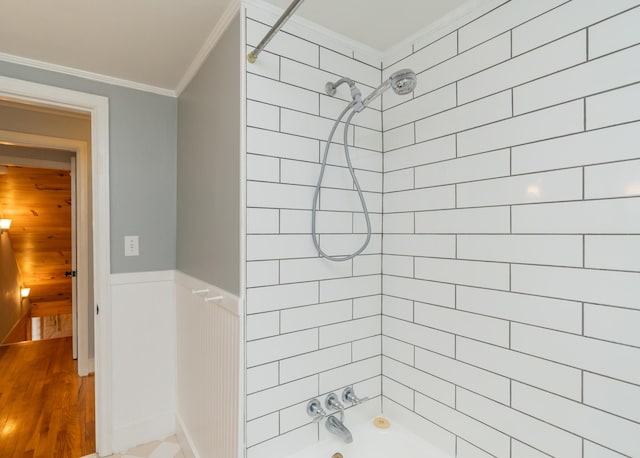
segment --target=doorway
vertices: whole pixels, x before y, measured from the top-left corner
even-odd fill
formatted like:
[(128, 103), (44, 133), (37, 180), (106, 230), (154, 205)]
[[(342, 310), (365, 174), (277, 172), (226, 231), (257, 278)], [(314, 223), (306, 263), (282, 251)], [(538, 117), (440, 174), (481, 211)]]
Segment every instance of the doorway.
[(111, 313), (109, 287), (110, 258), (109, 211), (109, 115), (108, 99), (104, 97), (0, 76), (0, 100), (6, 100), (46, 107), (68, 110), (89, 115), (91, 120), (91, 133), (90, 154), (92, 206), (93, 210), (90, 223), (93, 228), (93, 296), (96, 306), (92, 312), (95, 322), (95, 332), (93, 341), (95, 350), (95, 426), (97, 455), (104, 456), (111, 454), (111, 416), (111, 353), (110, 349), (111, 331)]

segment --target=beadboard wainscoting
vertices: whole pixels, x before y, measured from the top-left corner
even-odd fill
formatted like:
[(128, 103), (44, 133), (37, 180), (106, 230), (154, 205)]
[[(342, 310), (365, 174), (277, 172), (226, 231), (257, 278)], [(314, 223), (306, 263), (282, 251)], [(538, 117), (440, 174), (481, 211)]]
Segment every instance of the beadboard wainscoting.
[(113, 330), (112, 347), (113, 451), (119, 452), (141, 444), (173, 435), (175, 431), (176, 391), (176, 343), (174, 271), (111, 274), (111, 299)]
[(240, 388), (241, 320), (242, 309), (240, 299), (223, 290), (178, 271), (176, 275), (176, 312), (178, 365), (177, 370), (177, 427), (178, 437), (185, 456), (202, 457), (237, 457), (239, 448), (239, 397), (243, 394)]

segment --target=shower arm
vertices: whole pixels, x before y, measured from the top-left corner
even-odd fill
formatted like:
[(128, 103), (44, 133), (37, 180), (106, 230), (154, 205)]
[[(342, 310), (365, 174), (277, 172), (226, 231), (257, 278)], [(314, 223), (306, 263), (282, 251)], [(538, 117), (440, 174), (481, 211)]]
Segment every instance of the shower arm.
[(294, 0), (272, 27), (259, 44), (247, 56), (247, 60), (251, 63), (255, 63), (259, 54), (266, 46), (270, 42), (274, 35), (278, 32), (288, 19), (292, 16), (304, 0)]

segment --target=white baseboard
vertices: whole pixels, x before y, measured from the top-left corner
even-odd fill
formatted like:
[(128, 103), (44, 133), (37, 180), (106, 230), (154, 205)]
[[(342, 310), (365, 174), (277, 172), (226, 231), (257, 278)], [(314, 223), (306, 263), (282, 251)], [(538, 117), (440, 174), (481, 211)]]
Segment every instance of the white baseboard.
[(175, 434), (175, 412), (169, 412), (146, 420), (141, 422), (117, 429), (113, 431), (113, 452), (122, 452), (133, 447), (169, 437)]
[(185, 458), (200, 458), (200, 455), (198, 454), (197, 449), (180, 415), (176, 413), (176, 435), (177, 439), (182, 451)]

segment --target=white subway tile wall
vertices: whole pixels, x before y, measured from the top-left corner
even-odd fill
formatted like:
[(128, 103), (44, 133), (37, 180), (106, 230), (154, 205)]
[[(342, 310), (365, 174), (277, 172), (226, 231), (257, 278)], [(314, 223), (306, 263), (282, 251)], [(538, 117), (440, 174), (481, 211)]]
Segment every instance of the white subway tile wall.
[[(353, 384), (384, 411), (454, 457), (608, 457), (640, 456), (640, 116), (640, 0), (509, 0), (429, 44), (421, 38), (402, 49), (385, 69), (344, 46), (292, 26), (279, 33), (257, 64), (247, 66), (247, 323), (247, 441), (249, 458), (280, 458), (325, 436), (303, 411), (308, 400)], [(333, 99), (323, 93), (325, 82), (349, 75), (365, 93), (394, 71), (407, 66), (419, 74), (415, 94), (404, 98), (389, 93), (355, 120), (347, 139), (372, 217), (374, 233), (366, 254), (343, 264), (319, 259), (310, 237), (312, 196), (327, 135), (335, 118), (350, 98), (344, 86)], [(319, 242), (328, 251), (342, 254), (360, 247), (365, 227), (337, 135), (331, 146), (318, 217)], [(247, 43), (255, 44), (267, 29), (264, 11), (247, 10)]]
[(383, 70), (383, 75), (402, 67), (414, 67), (419, 76), (415, 98), (405, 102), (386, 96), (382, 114), (384, 127), (383, 268), (383, 408), (401, 420), (417, 423), (419, 432), (454, 456), (539, 457), (640, 456), (640, 174), (640, 1), (601, 2), (596, 0), (511, 0)]

